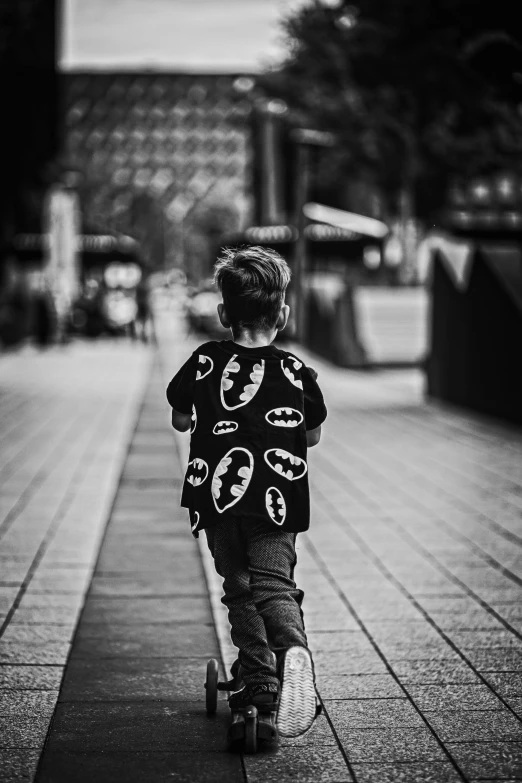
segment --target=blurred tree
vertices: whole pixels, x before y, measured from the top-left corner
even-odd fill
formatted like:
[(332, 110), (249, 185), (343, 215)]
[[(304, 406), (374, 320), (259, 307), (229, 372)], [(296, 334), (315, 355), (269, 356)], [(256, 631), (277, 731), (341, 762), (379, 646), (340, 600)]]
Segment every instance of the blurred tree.
[(441, 202), (448, 177), (455, 175), (469, 176), (519, 162), (522, 148), (521, 86), (522, 52), (515, 4), (502, 0), (490, 5), (475, 0), (360, 0), (356, 5), (313, 0), (293, 11), (283, 23), (289, 52), (281, 68), (265, 73), (260, 81), (267, 93), (285, 99), (294, 112), (295, 121), (335, 132), (339, 142), (335, 149), (324, 152), (319, 177), (331, 191), (340, 190), (347, 179), (356, 176), (375, 182), (386, 195), (391, 212), (430, 217)]
[(218, 189), (198, 204), (187, 219), (187, 224), (185, 229), (186, 235), (184, 239), (187, 272), (192, 280), (198, 281), (210, 275), (219, 243), (224, 236), (236, 233), (240, 229), (241, 216), (237, 205), (226, 191)]

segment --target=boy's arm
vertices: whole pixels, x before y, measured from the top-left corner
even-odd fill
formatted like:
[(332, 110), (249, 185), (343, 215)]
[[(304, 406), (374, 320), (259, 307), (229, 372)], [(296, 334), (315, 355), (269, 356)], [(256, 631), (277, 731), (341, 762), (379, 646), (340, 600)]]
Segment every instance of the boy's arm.
[(307, 446), (310, 448), (318, 444), (321, 437), (321, 433), (322, 425), (320, 425), (313, 429), (306, 431)]
[(191, 423), (191, 414), (180, 413), (174, 409), (172, 411), (172, 424), (173, 428), (180, 432), (185, 432), (190, 429)]
[(193, 399), (193, 390), (196, 373), (197, 356), (194, 353), (181, 368), (170, 382), (166, 393), (168, 401), (172, 409), (172, 425), (178, 432), (186, 432), (190, 427), (191, 423)]

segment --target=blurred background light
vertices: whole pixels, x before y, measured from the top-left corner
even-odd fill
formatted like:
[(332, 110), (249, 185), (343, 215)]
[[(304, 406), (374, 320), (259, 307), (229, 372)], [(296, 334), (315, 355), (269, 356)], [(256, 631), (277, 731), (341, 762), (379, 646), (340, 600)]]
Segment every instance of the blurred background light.
[(364, 247), (363, 256), (363, 260), (364, 264), (368, 269), (373, 270), (378, 269), (381, 263), (382, 256), (381, 255), (381, 249), (377, 246), (372, 245), (368, 245)]

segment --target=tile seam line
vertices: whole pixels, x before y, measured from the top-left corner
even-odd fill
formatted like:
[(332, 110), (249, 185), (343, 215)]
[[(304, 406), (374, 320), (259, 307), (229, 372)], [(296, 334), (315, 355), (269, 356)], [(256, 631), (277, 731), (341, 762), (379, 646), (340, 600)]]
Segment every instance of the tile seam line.
[(437, 743), (463, 781), (469, 781), (458, 764), (433, 728), (428, 722), (421, 711), (392, 668), (376, 642), (364, 623), (359, 617), (346, 596), (343, 589), (338, 586), (336, 581), (322, 557), (307, 535), (304, 544), (310, 554), (317, 564), (325, 577), (334, 588), (350, 613), (357, 623), (384, 664), (387, 670), (404, 693), (406, 698), (412, 705), (419, 716), (430, 733), (435, 739)]
[(30, 500), (42, 485), (53, 473), (53, 468), (49, 470), (45, 467), (52, 456), (59, 449), (62, 443), (68, 436), (72, 430), (82, 418), (82, 413), (80, 413), (67, 428), (60, 438), (56, 445), (43, 461), (42, 465), (38, 469), (26, 488), (4, 518), (0, 524), (0, 541), (4, 538), (25, 508)]
[[(48, 412), (48, 417), (42, 422), (40, 419), (40, 426), (31, 432), (28, 438), (16, 444), (17, 451), (4, 462), (0, 467), (0, 479), (4, 479), (4, 474), (7, 474), (7, 479), (13, 474), (13, 470), (9, 470), (13, 462), (20, 459), (28, 449), (30, 449), (33, 442), (38, 439), (38, 436), (42, 434), (42, 430), (45, 430), (53, 420), (54, 418), (59, 417), (60, 411), (55, 409)], [(9, 443), (9, 439), (6, 437), (7, 443)]]
[[(516, 544), (522, 547), (522, 537), (513, 532), (507, 528), (491, 519), (485, 514), (474, 507), (454, 493), (442, 487), (443, 491), (448, 498), (458, 504), (462, 510), (484, 519), (485, 521), (479, 520), (479, 523), (486, 529), (496, 534), (501, 538)], [(392, 454), (381, 445), (377, 445), (377, 449), (385, 456), (392, 456), (408, 468), (412, 467), (411, 462), (401, 459), (396, 451)], [(423, 479), (436, 489), (442, 489), (439, 485), (430, 478), (428, 473), (420, 471), (413, 466), (414, 471)], [(339, 446), (344, 446), (345, 442), (340, 440), (335, 434), (329, 432), (329, 434)], [(394, 485), (381, 470), (378, 471), (381, 476), (383, 475), (389, 484)], [(522, 510), (519, 506), (514, 505), (512, 508), (520, 513)], [(373, 469), (375, 469), (374, 463), (371, 463)]]
[[(39, 424), (31, 430), (30, 435), (23, 440), (19, 440), (14, 446), (19, 449), (0, 466), (0, 480), (7, 474), (7, 479), (13, 474), (13, 470), (9, 470), (13, 462), (21, 458), (28, 449), (30, 449), (35, 440), (37, 441), (38, 437), (42, 435), (42, 431), (49, 427), (56, 418), (60, 418), (60, 406), (56, 407), (56, 401), (47, 412), (47, 417), (43, 421), (38, 417)], [(32, 411), (33, 417), (37, 411)]]
[[(483, 561), (496, 571), (500, 572), (507, 578), (519, 586), (522, 586), (522, 578), (517, 575), (495, 558), (466, 536), (447, 523), (440, 513), (435, 513), (435, 516), (429, 520), (430, 524), (441, 523), (447, 530), (449, 536), (455, 540), (460, 540), (471, 552), (475, 552)], [(400, 490), (407, 500), (414, 503), (418, 508), (420, 512), (430, 511), (429, 507), (425, 506), (417, 501), (414, 495)], [(505, 541), (511, 541), (512, 537), (505, 535), (485, 522), (479, 522), (486, 530), (496, 533), (499, 537)], [(378, 475), (381, 475), (390, 486), (395, 486), (382, 471), (378, 471)], [(388, 514), (382, 511), (383, 522), (387, 519), (394, 519)], [(516, 542), (518, 546), (522, 545), (522, 538), (516, 537)], [(327, 459), (331, 467), (335, 468), (335, 464), (328, 457)], [(371, 462), (374, 471), (376, 466)]]
[[(475, 543), (466, 535), (459, 531), (446, 521), (442, 514), (433, 511), (434, 516), (428, 520), (430, 525), (441, 524), (446, 529), (447, 533), (453, 540), (462, 542), (470, 552), (474, 552), (488, 565), (519, 586), (522, 586), (522, 578), (512, 571), (479, 545)], [(414, 495), (403, 491), (399, 489), (408, 501), (414, 503), (418, 508), (420, 512), (430, 511), (429, 507), (422, 504), (417, 501)], [(490, 526), (485, 522), (483, 523), (479, 522), (486, 530), (497, 534), (503, 541), (509, 541), (513, 539), (503, 534)], [(386, 475), (379, 471), (379, 475), (383, 476), (390, 486), (395, 486)], [(383, 521), (390, 519), (390, 515), (385, 512), (382, 513)], [(522, 538), (516, 536), (516, 545), (522, 546)], [(375, 465), (373, 462), (372, 466), (375, 470)]]
[[(79, 627), (85, 606), (85, 600), (88, 594), (100, 555), (114, 509), (119, 487), (119, 480), (124, 469), (137, 428), (140, 417), (144, 406), (147, 389), (151, 381), (152, 372), (155, 361), (155, 355), (150, 355), (143, 369), (143, 377), (136, 393), (136, 406), (133, 425), (129, 427), (129, 432), (126, 443), (120, 454), (120, 462), (118, 474), (114, 487), (110, 504), (106, 514), (104, 533), (100, 538), (95, 562), (91, 572), (89, 584), (83, 593), (82, 609), (78, 614), (70, 644), (69, 652), (65, 663), (62, 667), (62, 677), (58, 689), (58, 697), (48, 727), (44, 741), (39, 750), (40, 755), (36, 771), (31, 780), (36, 781), (38, 780), (41, 761), (45, 752), (54, 724), (56, 712), (56, 706), (59, 702), (59, 694), (61, 690), (66, 669), (69, 663), (77, 629)], [(107, 410), (112, 407), (108, 401)]]
[[(83, 469), (81, 458), (72, 475), (68, 486), (56, 510), (27, 571), (26, 575), (19, 588), (12, 605), (0, 627), (0, 639), (1, 639), (20, 603), (38, 567), (64, 518), (68, 508), (73, 500), (78, 481)], [(92, 447), (92, 443), (97, 433), (95, 431), (87, 441), (82, 452), (82, 457), (86, 455)], [(101, 421), (109, 408), (109, 404), (100, 416)]]
[[(359, 548), (363, 550), (370, 561), (374, 563), (388, 581), (395, 585), (398, 589), (419, 612), (424, 618), (469, 667), (481, 681), (499, 700), (510, 713), (521, 723), (522, 719), (516, 712), (492, 686), (478, 669), (470, 662), (466, 656), (444, 632), (402, 584), (387, 568), (377, 555), (375, 555), (367, 544), (350, 525), (352, 533), (352, 539), (358, 542)], [(339, 529), (346, 535), (348, 535), (345, 525), (338, 524)], [(335, 518), (339, 517), (337, 510), (332, 506)], [(399, 524), (392, 520), (393, 525), (400, 527)], [(341, 595), (344, 595), (342, 588), (338, 588)], [(324, 498), (328, 504), (328, 498)], [(415, 685), (415, 683), (410, 683), (410, 685)], [(499, 710), (491, 710), (494, 712)]]

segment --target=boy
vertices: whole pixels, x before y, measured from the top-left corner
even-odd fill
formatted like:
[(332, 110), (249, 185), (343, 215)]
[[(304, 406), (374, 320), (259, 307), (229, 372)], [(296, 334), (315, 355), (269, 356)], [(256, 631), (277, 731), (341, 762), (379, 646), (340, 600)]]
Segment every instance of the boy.
[(239, 651), (239, 663), (243, 687), (228, 698), (234, 712), (252, 704), (264, 710), (277, 710), (277, 726), (282, 736), (297, 736), (310, 729), (316, 714), (314, 675), (300, 608), (303, 594), (294, 583), (296, 533), (309, 528), (309, 495), (306, 457), (307, 447), (318, 444), (327, 409), (313, 373), (297, 357), (272, 345), (277, 332), (285, 328), (290, 310), (284, 299), (291, 271), (276, 251), (258, 246), (226, 250), (216, 265), (215, 280), (224, 300), (217, 306), (221, 324), (232, 331), (232, 340), (207, 342), (197, 349), (168, 385), (167, 397), (172, 409), (172, 425), (179, 431), (191, 430), (191, 445), (181, 504), (188, 508), (193, 536), (204, 528), (217, 572), (224, 578), (224, 603), (228, 608), (232, 640)]

